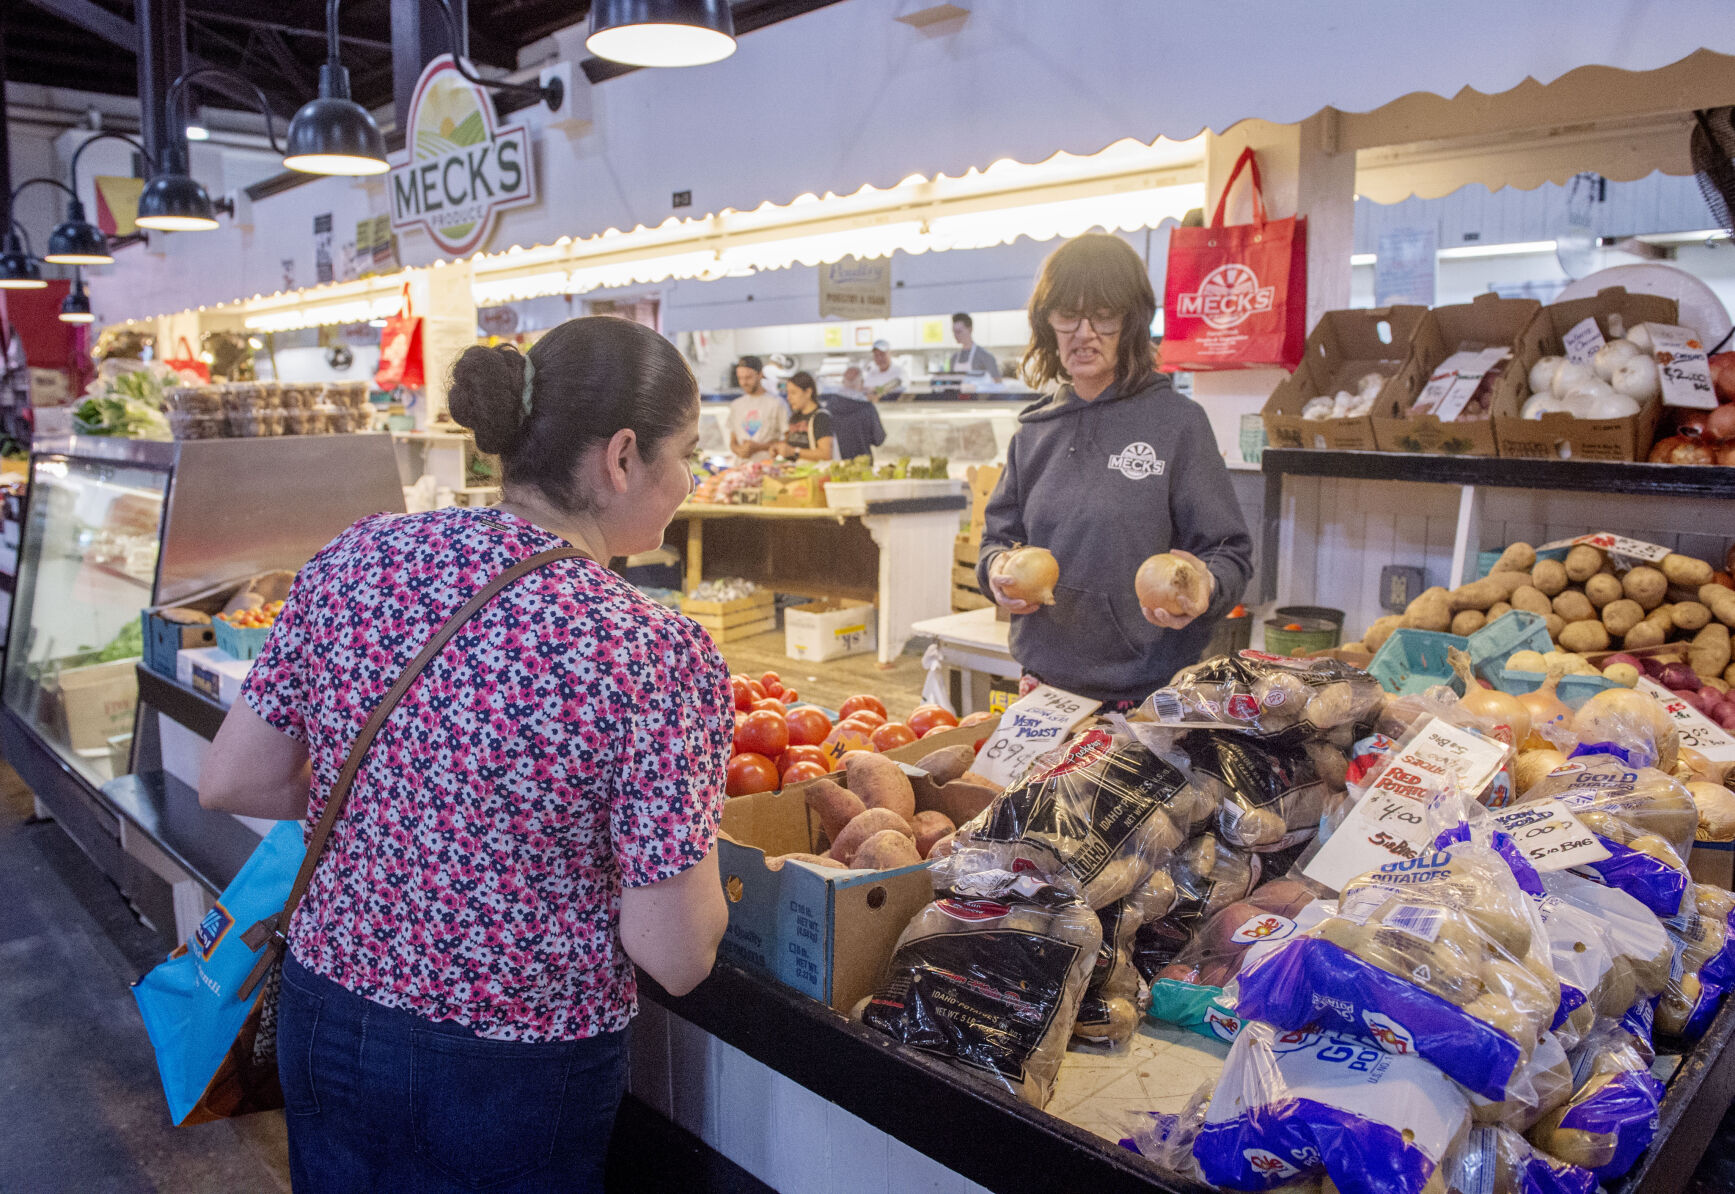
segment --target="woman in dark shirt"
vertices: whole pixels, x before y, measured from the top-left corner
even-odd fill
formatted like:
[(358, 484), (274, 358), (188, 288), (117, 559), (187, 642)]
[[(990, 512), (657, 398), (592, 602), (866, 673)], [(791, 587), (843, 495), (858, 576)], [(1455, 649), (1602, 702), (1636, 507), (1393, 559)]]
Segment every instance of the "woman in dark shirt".
[(806, 461), (828, 461), (834, 459), (834, 444), (831, 414), (819, 405), (816, 382), (809, 373), (801, 371), (787, 379), (786, 396), (791, 413), (783, 440), (773, 447), (773, 454), (780, 459)]

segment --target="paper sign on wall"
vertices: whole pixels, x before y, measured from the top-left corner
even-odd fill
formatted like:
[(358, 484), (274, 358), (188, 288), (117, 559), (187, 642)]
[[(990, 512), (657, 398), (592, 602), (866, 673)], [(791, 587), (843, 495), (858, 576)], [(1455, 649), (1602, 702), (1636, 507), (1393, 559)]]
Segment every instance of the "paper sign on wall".
[(1601, 861), (1610, 857), (1610, 851), (1604, 847), (1592, 832), (1557, 800), (1547, 799), (1528, 802), (1493, 813), (1494, 819), (1519, 847), (1538, 871), (1556, 871)]
[(1098, 709), (1101, 703), (1044, 684), (1011, 705), (1002, 716), (995, 733), (979, 751), (972, 770), (1002, 785), (1009, 785), (1017, 781), (1040, 755), (1060, 745), (1075, 728)]
[(1454, 783), (1462, 790), (1474, 794), (1484, 788), (1504, 761), (1507, 746), (1475, 732), (1432, 717), (1370, 777), (1367, 791), (1303, 873), (1336, 891), (1356, 877), (1392, 862), (1413, 858), (1432, 845), (1426, 822), (1428, 803)]
[(920, 343), (925, 344), (941, 344), (945, 342), (945, 327), (943, 321), (939, 319), (929, 319), (922, 322), (920, 328)]
[(842, 326), (831, 325), (823, 328), (823, 347), (827, 349), (840, 349), (844, 347), (844, 336)]
[(865, 259), (847, 257), (819, 268), (819, 318), (888, 318), (891, 313), (891, 261), (887, 258)]

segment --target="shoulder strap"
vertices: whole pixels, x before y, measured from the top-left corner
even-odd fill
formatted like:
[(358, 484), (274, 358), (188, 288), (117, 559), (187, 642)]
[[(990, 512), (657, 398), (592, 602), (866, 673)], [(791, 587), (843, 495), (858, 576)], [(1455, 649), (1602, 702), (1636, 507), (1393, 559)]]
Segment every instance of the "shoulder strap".
[(528, 573), (560, 560), (592, 557), (578, 548), (564, 547), (544, 551), (519, 561), (498, 575), (447, 620), (410, 663), (371, 714), (353, 743), (309, 840), (302, 863), (282, 911), (253, 925), (243, 935), (243, 941), (252, 950), (269, 939), (270, 944), (238, 991), (238, 997), (246, 1000), (283, 952), (290, 920), (312, 879), (328, 839), (342, 813), (355, 778), (375, 736), (402, 697), (449, 639), (478, 611), (502, 590)]

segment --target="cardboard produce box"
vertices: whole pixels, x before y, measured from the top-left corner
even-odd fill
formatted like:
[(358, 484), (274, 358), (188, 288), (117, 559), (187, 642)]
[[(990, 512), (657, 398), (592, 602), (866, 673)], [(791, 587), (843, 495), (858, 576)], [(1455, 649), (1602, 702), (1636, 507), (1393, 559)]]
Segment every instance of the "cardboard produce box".
[[(806, 804), (804, 783), (775, 792), (731, 798), (725, 803), (718, 845), (721, 876), (729, 906), (729, 924), (719, 950), (721, 956), (844, 1012), (873, 991), (908, 921), (934, 896), (926, 862), (880, 872), (849, 872), (782, 862), (775, 869), (766, 861), (790, 853), (817, 853), (825, 840), (819, 821)], [(889, 752), (886, 757), (908, 765), (945, 746), (986, 741), (997, 723), (993, 721), (945, 732)], [(937, 789), (923, 775), (912, 776), (919, 811), (933, 806)], [(828, 778), (847, 787), (846, 775), (836, 771)]]
[(62, 670), (57, 678), (68, 741), (74, 751), (107, 750), (110, 738), (131, 733), (137, 701), (137, 656), (120, 660)]
[[(1371, 415), (1311, 421), (1302, 417), (1302, 410), (1312, 398), (1335, 395), (1340, 388), (1354, 390), (1356, 382), (1367, 373), (1377, 372), (1389, 379), (1399, 371), (1407, 355), (1410, 338), (1428, 309), (1417, 305), (1395, 305), (1381, 309), (1326, 311), (1307, 339), (1302, 362), (1289, 377), (1279, 382), (1261, 412), (1270, 446), (1294, 449), (1373, 450), (1377, 447)], [(1374, 405), (1377, 413), (1387, 396), (1383, 388)]]
[(1528, 382), (1529, 371), (1542, 356), (1567, 356), (1563, 336), (1586, 318), (1594, 320), (1605, 341), (1616, 339), (1613, 322), (1617, 317), (1623, 334), (1641, 322), (1678, 323), (1678, 305), (1673, 299), (1609, 287), (1590, 297), (1552, 304), (1541, 309), (1519, 337), (1513, 365), (1496, 384), (1511, 400), (1496, 399), (1497, 411), (1515, 407), (1514, 413), (1496, 414), (1494, 421), (1500, 456), (1525, 459), (1573, 459), (1607, 461), (1643, 461), (1649, 453), (1661, 413), (1661, 398), (1651, 398), (1636, 415), (1610, 420), (1581, 419), (1563, 412), (1550, 413), (1537, 420), (1526, 420), (1518, 413), (1531, 394)]
[(768, 507), (783, 508), (822, 508), (828, 506), (825, 493), (826, 481), (823, 475), (815, 474), (807, 476), (792, 478), (767, 477), (762, 481), (760, 505)]
[(785, 609), (786, 654), (792, 659), (808, 662), (821, 662), (849, 655), (874, 651), (877, 646), (877, 611), (872, 605), (821, 600)]
[[(1440, 366), (1454, 353), (1473, 348), (1513, 348), (1542, 305), (1533, 299), (1505, 299), (1490, 292), (1476, 297), (1471, 303), (1438, 307), (1427, 312), (1414, 331), (1405, 363), (1381, 393), (1372, 421), (1377, 445), (1381, 451), (1403, 453), (1498, 456), (1495, 421), (1501, 414), (1519, 415), (1511, 391), (1495, 387), (1493, 417), (1466, 421), (1443, 421), (1433, 414), (1415, 415), (1411, 409)], [(1506, 370), (1516, 368), (1509, 360)]]

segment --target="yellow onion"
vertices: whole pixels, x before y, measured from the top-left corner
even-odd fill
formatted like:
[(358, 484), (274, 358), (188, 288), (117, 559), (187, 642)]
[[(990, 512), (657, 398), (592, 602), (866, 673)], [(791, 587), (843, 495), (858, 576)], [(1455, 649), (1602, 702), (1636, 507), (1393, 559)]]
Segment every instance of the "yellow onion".
[(1473, 673), (1470, 656), (1456, 648), (1449, 648), (1448, 659), (1454, 671), (1465, 686), (1465, 692), (1458, 702), (1458, 707), (1479, 721), (1486, 721), (1493, 728), (1505, 727), (1510, 735), (1510, 743), (1515, 747), (1529, 738), (1531, 730), (1530, 712), (1519, 698), (1506, 693), (1482, 687)]
[(1159, 609), (1176, 617), (1195, 617), (1208, 606), (1211, 582), (1206, 570), (1178, 556), (1167, 552), (1147, 558), (1140, 566), (1135, 577), (1135, 589), (1142, 609)]
[(1052, 553), (1042, 547), (1026, 546), (1009, 550), (1003, 554), (997, 568), (997, 578), (1001, 580), (1000, 590), (1008, 597), (1031, 604), (1054, 605), (1053, 589), (1059, 578), (1058, 562)]
[(1516, 698), (1528, 711), (1531, 724), (1530, 734), (1519, 746), (1521, 750), (1541, 750), (1555, 748), (1555, 743), (1541, 733), (1543, 729), (1551, 726), (1562, 732), (1569, 732), (1573, 721), (1573, 710), (1558, 698), (1557, 688), (1564, 671), (1558, 662), (1549, 665), (1547, 677), (1542, 685), (1534, 691)]

